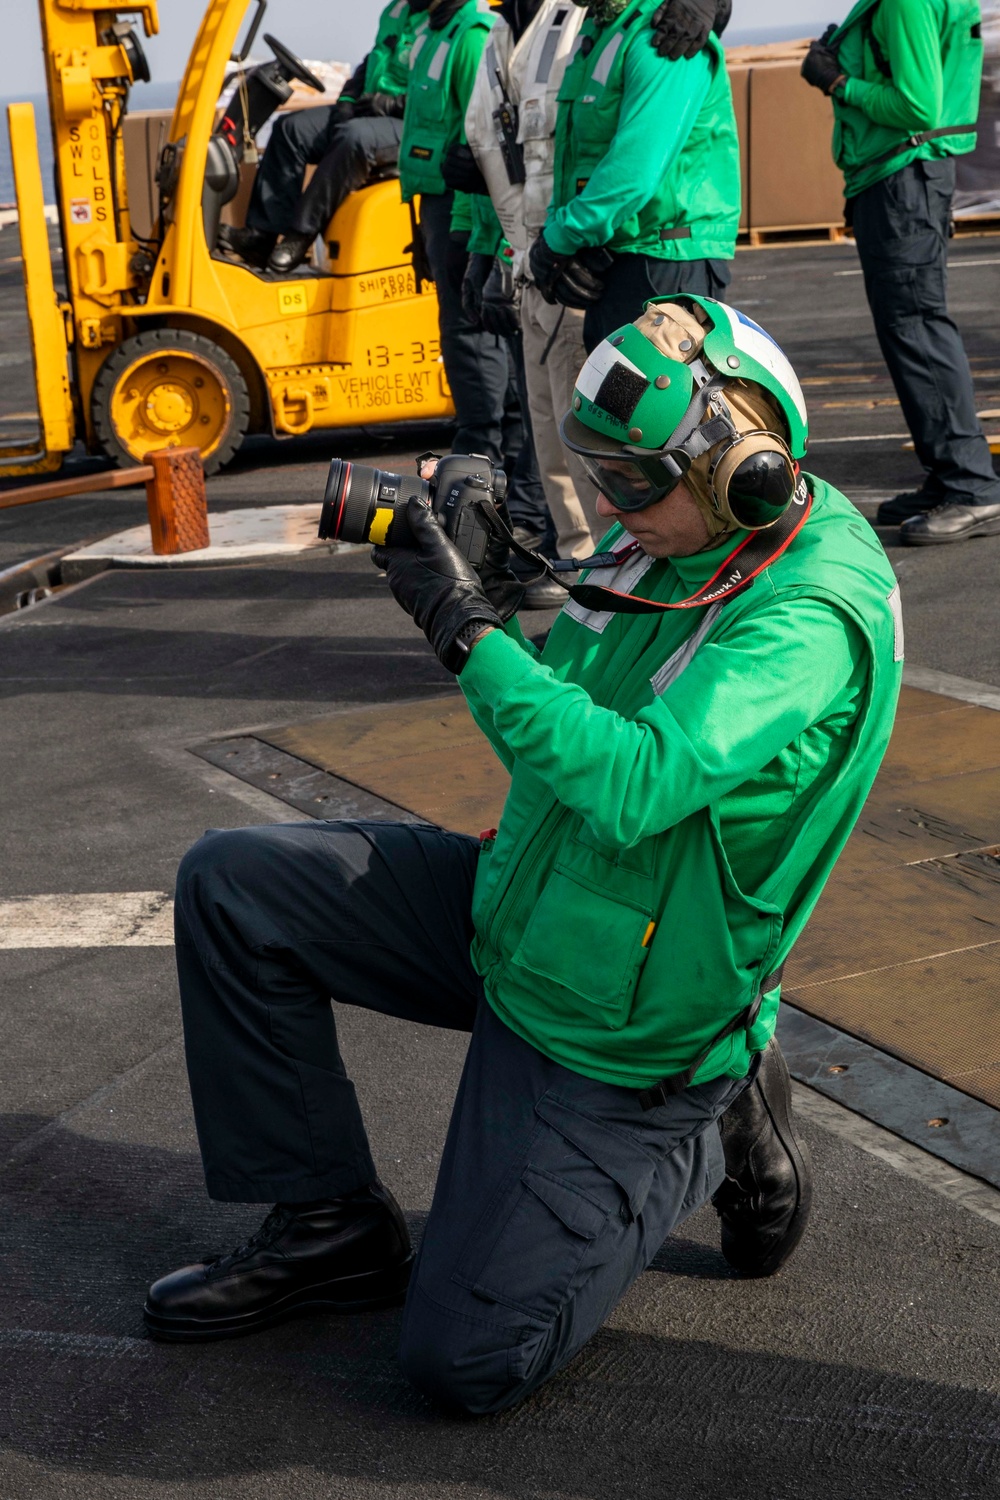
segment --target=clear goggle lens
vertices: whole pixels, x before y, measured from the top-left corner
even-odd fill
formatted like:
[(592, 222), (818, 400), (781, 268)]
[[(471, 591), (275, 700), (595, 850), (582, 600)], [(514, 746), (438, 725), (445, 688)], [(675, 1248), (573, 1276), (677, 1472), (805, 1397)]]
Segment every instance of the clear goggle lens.
[(624, 512), (640, 511), (661, 500), (675, 488), (689, 465), (686, 455), (673, 455), (683, 461), (683, 472), (679, 464), (675, 464), (676, 473), (671, 474), (658, 457), (642, 460), (623, 457), (610, 457), (581, 453), (580, 457), (588, 473), (602, 493), (618, 509)]

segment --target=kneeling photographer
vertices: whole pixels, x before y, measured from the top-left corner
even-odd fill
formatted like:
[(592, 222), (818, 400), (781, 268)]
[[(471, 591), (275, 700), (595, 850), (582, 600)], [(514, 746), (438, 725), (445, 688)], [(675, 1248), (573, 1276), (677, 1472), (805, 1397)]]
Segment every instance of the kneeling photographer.
[[(520, 586), (507, 569), (501, 480), (484, 461), (448, 458), (428, 481), (333, 467), (324, 526), (337, 534), (371, 538), (391, 589), (451, 672), (513, 781), (499, 829), (478, 840), (423, 824), (309, 822), (207, 834), (184, 859), (177, 884), (177, 950), (189, 1072), (208, 1189), (217, 1200), (275, 1203), (256, 1236), (225, 1257), (180, 1268), (151, 1287), (144, 1316), (153, 1337), (199, 1341), (250, 1332), (302, 1311), (360, 1311), (404, 1297), (401, 1367), (426, 1394), (470, 1414), (508, 1409), (551, 1376), (588, 1340), (677, 1225), (711, 1197), (720, 1216), (722, 1254), (744, 1277), (775, 1274), (802, 1239), (812, 1198), (809, 1158), (793, 1124), (789, 1078), (774, 1037), (781, 970), (858, 815), (889, 740), (903, 655), (894, 577), (874, 534), (843, 495), (799, 469), (807, 423), (798, 380), (765, 331), (716, 301), (690, 296), (659, 299), (594, 350), (581, 372), (562, 434), (594, 475), (610, 530), (539, 654), (516, 625)], [(472, 1034), (420, 1253), (413, 1261), (403, 1214), (378, 1179), (355, 1094), (339, 1053), (332, 1000)]]

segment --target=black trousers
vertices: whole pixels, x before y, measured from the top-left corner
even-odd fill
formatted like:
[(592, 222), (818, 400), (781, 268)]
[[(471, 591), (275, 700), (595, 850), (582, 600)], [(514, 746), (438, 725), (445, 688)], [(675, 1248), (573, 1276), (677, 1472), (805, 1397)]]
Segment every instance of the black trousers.
[(684, 261), (666, 260), (638, 254), (616, 254), (611, 268), (605, 278), (602, 298), (586, 310), (584, 322), (584, 341), (588, 354), (603, 339), (620, 327), (633, 321), (641, 314), (645, 301), (654, 296), (688, 292), (721, 300), (731, 278), (729, 263), (723, 260), (705, 259)]
[(504, 423), (512, 383), (508, 352), (502, 341), (470, 322), (462, 309), (461, 286), (467, 255), (464, 244), (452, 238), (450, 226), (454, 194), (450, 192), (443, 194), (423, 194), (420, 200), (420, 226), (438, 300), (441, 352), (456, 411), (457, 426), (453, 442), (454, 451), (483, 454), (497, 464), (517, 453), (513, 444), (513, 454), (505, 454)]
[[(380, 173), (394, 167), (397, 163), (402, 121), (376, 116), (337, 123), (333, 106), (305, 109), (277, 119), (255, 179), (246, 221), (250, 227), (274, 234), (298, 233), (320, 235), (348, 195)], [(317, 170), (305, 192), (301, 191), (306, 165), (317, 164)]]
[[(512, 462), (505, 457), (508, 480), (507, 504), (512, 524), (525, 528), (543, 538), (542, 550), (547, 557), (555, 556), (556, 537), (539, 472), (532, 430), (525, 372), (522, 335), (518, 333), (503, 340), (507, 348), (511, 367), (512, 385), (508, 390), (504, 439), (505, 449), (510, 447), (512, 436), (517, 443), (517, 450)], [(511, 394), (514, 398), (514, 407), (512, 411)]]
[(523, 388), (523, 358), (519, 347), (470, 323), (462, 307), (461, 286), (467, 259), (466, 236), (453, 235), (450, 227), (454, 193), (450, 192), (441, 195), (423, 194), (420, 200), (420, 227), (434, 279), (439, 309), (441, 352), (456, 411), (457, 424), (452, 447), (458, 452), (482, 454), (504, 467), (509, 479), (508, 504), (513, 521), (541, 534), (545, 532), (548, 514), (534, 451)]
[(862, 191), (850, 201), (849, 208), (876, 333), (919, 459), (926, 473), (925, 487), (947, 503), (1000, 504), (1000, 482), (994, 470), (989, 447), (977, 417), (972, 380), (961, 336), (946, 306), (947, 247), (951, 202), (955, 183), (954, 158), (917, 161)]
[(633, 1090), (592, 1081), (546, 1058), (498, 1019), (470, 962), (471, 900), (478, 842), (427, 825), (310, 822), (207, 834), (181, 862), (175, 911), (178, 966), (189, 1077), (208, 1190), (215, 1199), (242, 1201), (305, 1200), (348, 1193), (377, 1175), (355, 1093), (340, 1056), (332, 1000), (472, 1035), (403, 1319), (400, 1356), (404, 1370), (427, 1394), (464, 1411), (483, 1413), (511, 1407), (555, 1372), (589, 1339), (672, 1230), (715, 1191), (725, 1172), (716, 1121), (746, 1082), (721, 1079), (689, 1089), (663, 1106), (643, 1112)]

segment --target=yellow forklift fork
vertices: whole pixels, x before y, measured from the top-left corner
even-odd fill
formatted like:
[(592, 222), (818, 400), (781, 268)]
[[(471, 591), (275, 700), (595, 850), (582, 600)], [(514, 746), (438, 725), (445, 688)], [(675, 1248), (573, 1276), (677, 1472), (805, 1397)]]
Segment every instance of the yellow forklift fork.
[(44, 201), (33, 106), (22, 103), (9, 105), (7, 110), (16, 193), (27, 308), (30, 329), (40, 429), (37, 438), (0, 446), (0, 476), (50, 472), (60, 467), (65, 453), (73, 447), (75, 423), (67, 362), (67, 323), (55, 290), (44, 210)]

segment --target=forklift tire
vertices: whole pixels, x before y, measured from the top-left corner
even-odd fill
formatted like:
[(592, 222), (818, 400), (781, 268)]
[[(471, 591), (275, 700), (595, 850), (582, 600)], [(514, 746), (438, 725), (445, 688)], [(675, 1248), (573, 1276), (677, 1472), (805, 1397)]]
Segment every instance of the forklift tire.
[(124, 340), (103, 364), (93, 387), (91, 409), (94, 429), (104, 452), (122, 468), (142, 464), (150, 451), (173, 447), (197, 447), (201, 451), (205, 474), (215, 474), (237, 451), (248, 429), (250, 410), (247, 383), (233, 359), (209, 338), (186, 330), (155, 329)]

